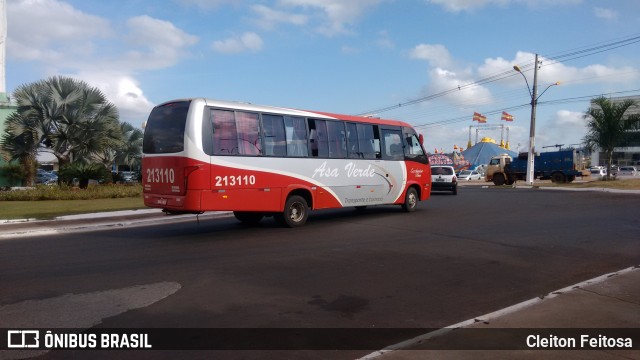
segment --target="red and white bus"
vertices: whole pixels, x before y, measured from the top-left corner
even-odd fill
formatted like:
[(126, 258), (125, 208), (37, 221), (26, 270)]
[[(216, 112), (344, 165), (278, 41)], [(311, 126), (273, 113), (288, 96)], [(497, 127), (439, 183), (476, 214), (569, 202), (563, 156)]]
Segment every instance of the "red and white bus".
[(255, 105), (198, 98), (169, 101), (155, 107), (151, 112), (144, 131), (142, 170), (145, 205), (175, 212), (233, 211), (238, 220), (249, 223), (256, 223), (266, 216), (274, 216), (278, 223), (291, 227), (304, 225), (311, 209), (351, 207), (363, 208), (370, 205), (393, 204), (401, 205), (405, 211), (414, 211), (418, 201), (429, 199), (431, 187), (431, 171), (421, 138), (409, 124), (398, 121)]

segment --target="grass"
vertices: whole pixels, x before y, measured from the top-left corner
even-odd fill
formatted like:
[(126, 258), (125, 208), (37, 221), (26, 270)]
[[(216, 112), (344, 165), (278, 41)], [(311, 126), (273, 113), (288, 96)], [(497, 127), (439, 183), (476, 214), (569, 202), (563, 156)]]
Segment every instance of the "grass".
[(623, 179), (609, 180), (594, 180), (583, 182), (576, 182), (565, 184), (556, 184), (552, 183), (541, 185), (539, 186), (558, 187), (581, 188), (607, 188), (612, 189), (635, 190), (640, 190), (640, 179), (636, 178), (621, 178)]
[(50, 219), (58, 216), (75, 214), (122, 210), (140, 209), (145, 208), (142, 197), (128, 197), (126, 198), (116, 198), (85, 200), (58, 200), (36, 201), (0, 201), (0, 219), (4, 220), (32, 218), (39, 219)]

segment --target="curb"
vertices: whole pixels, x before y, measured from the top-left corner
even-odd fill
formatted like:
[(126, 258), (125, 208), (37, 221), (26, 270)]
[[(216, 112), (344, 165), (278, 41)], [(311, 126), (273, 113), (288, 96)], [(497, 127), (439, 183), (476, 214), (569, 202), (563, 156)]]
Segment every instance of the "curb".
[(140, 210), (130, 210), (83, 214), (59, 216), (51, 220), (23, 219), (11, 220), (0, 220), (0, 240), (20, 238), (24, 237), (59, 234), (66, 232), (75, 232), (101, 230), (111, 229), (116, 227), (137, 226), (155, 222), (170, 223), (206, 218), (228, 217), (232, 212), (224, 211), (215, 211), (199, 214), (168, 215), (157, 209), (142, 209)]

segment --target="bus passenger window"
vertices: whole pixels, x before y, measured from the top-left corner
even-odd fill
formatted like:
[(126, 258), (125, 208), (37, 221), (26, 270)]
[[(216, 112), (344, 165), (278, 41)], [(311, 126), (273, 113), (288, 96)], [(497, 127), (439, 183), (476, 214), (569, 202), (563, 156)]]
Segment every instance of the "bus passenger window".
[(235, 119), (233, 111), (211, 109), (211, 117), (213, 124), (213, 151), (214, 155), (238, 155), (238, 140)]
[(329, 156), (329, 149), (326, 120), (321, 120), (309, 119), (310, 137), (311, 144), (312, 150), (312, 155), (315, 157), (321, 157), (321, 158)]
[(358, 145), (361, 157), (367, 159), (376, 159), (376, 152), (379, 152), (379, 141), (376, 143), (374, 134), (373, 125), (365, 124), (357, 124), (358, 140)]
[(345, 158), (347, 154), (346, 149), (346, 140), (344, 123), (335, 121), (327, 121), (328, 143), (329, 153), (329, 157), (334, 158)]
[(286, 156), (285, 131), (284, 120), (282, 116), (268, 115), (263, 114), (262, 118), (263, 122), (263, 132), (265, 149), (264, 154), (267, 156)]
[(362, 154), (359, 150), (357, 127), (355, 123), (346, 123), (347, 133), (347, 142), (348, 158), (363, 158)]
[(240, 112), (236, 112), (236, 118), (238, 134), (240, 154), (245, 155), (260, 155), (262, 152), (262, 148), (259, 130), (260, 130), (259, 123), (259, 118), (257, 113)]
[(285, 125), (287, 152), (287, 156), (296, 157), (308, 157), (308, 151), (307, 130), (304, 118), (285, 116)]
[(395, 160), (401, 160), (404, 158), (404, 154), (402, 145), (401, 140), (401, 132), (398, 130), (382, 130), (384, 138), (385, 146), (385, 158)]

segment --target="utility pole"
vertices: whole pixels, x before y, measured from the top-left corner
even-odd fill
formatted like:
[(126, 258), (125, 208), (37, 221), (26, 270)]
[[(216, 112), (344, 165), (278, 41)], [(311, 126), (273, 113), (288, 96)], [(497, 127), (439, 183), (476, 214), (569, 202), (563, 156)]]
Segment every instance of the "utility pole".
[(537, 94), (537, 86), (538, 60), (538, 54), (535, 55), (534, 72), (533, 87), (531, 96), (531, 112), (530, 133), (529, 146), (528, 157), (527, 170), (526, 183), (533, 186), (534, 180), (534, 167), (535, 145), (535, 122), (536, 116)]

